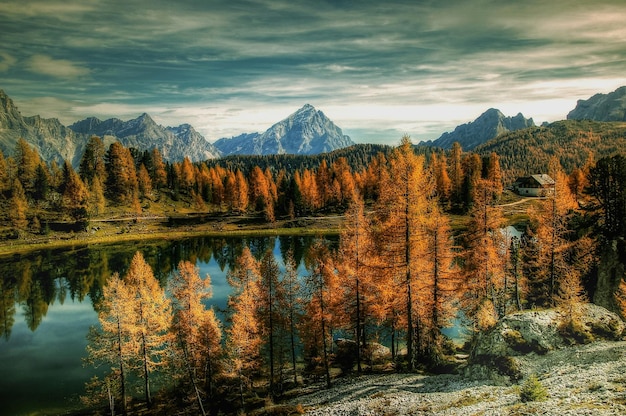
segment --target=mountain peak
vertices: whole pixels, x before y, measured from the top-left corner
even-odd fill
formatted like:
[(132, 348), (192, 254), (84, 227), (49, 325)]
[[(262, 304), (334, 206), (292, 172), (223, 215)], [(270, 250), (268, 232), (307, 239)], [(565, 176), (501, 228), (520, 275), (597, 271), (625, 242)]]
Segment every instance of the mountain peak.
[(142, 123), (145, 123), (156, 124), (149, 114), (148, 114), (144, 112), (140, 116), (133, 120), (128, 121), (130, 122), (135, 121)]
[(483, 117), (490, 116), (496, 116), (500, 117), (500, 116), (504, 117), (503, 113), (498, 109), (494, 108), (490, 108), (483, 113), (477, 118), (479, 119)]
[(261, 135), (255, 134), (237, 136), (230, 139), (221, 139), (215, 142), (216, 147), (222, 152), (224, 156), (235, 154), (257, 155), (278, 154), (315, 154), (327, 152), (354, 144), (350, 138), (342, 133), (341, 129), (337, 126), (322, 113), (309, 104), (305, 104), (303, 107), (283, 120), (275, 124)]
[(12, 100), (4, 91), (5, 90), (0, 89), (0, 110), (5, 113), (18, 112), (17, 108)]
[(310, 119), (317, 116), (323, 117), (325, 118), (324, 114), (320, 111), (316, 110), (313, 106), (307, 103), (302, 107), (283, 121), (289, 120), (293, 120), (300, 123), (305, 122)]

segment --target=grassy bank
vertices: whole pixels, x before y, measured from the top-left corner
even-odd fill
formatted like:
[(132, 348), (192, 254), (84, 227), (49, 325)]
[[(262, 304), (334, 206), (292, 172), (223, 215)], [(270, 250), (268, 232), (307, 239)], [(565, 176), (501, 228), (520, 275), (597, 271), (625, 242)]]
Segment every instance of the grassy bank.
[[(179, 207), (174, 211), (157, 210), (153, 207), (150, 213), (140, 217), (119, 211), (112, 211), (110, 217), (91, 220), (87, 231), (73, 232), (54, 231), (44, 235), (25, 232), (19, 238), (0, 241), (0, 256), (17, 255), (43, 249), (58, 249), (89, 245), (125, 243), (135, 241), (176, 240), (194, 237), (274, 236), (279, 235), (289, 236), (300, 235), (312, 236), (339, 234), (343, 215), (331, 215), (299, 218), (295, 220), (280, 220), (273, 223), (267, 223), (258, 216), (252, 215), (227, 215), (219, 212), (210, 214), (194, 212)], [(537, 200), (533, 198), (523, 198), (507, 191), (502, 199), (501, 204), (507, 225), (524, 224), (527, 220), (527, 208)], [(466, 230), (469, 219), (469, 215), (449, 215), (452, 229), (459, 234)]]
[(28, 234), (18, 239), (0, 241), (0, 256), (6, 256), (17, 255), (44, 249), (60, 249), (78, 246), (123, 243), (136, 241), (177, 240), (195, 237), (216, 237), (259, 236), (330, 235), (339, 233), (340, 217), (318, 217), (303, 219), (296, 224), (288, 221), (279, 221), (275, 223), (250, 222), (242, 221), (241, 217), (220, 220), (191, 225), (169, 226), (161, 219), (148, 219), (102, 220), (92, 222), (88, 230), (83, 232), (54, 232), (44, 236)]

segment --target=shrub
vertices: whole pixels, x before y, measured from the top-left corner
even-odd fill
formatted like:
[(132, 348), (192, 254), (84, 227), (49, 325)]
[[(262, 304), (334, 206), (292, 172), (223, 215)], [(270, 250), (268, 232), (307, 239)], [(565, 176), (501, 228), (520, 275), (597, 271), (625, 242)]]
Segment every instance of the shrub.
[(546, 389), (534, 374), (530, 374), (522, 386), (520, 392), (520, 398), (522, 402), (540, 401), (544, 401), (548, 398), (548, 393)]

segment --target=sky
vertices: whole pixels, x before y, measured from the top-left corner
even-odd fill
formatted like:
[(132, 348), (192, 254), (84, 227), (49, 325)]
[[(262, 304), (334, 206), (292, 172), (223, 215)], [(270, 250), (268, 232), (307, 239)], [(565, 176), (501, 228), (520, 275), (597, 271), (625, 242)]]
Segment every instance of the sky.
[(499, 108), (507, 117), (521, 113), (539, 123), (565, 119), (578, 100), (626, 86), (626, 2), (602, 0), (583, 1), (563, 0), (501, 1), (479, 0), (398, 1), (340, 0), (62, 0), (3, 0), (0, 4), (0, 87), (12, 98), (22, 114), (56, 118), (66, 125), (87, 117), (133, 119), (146, 112), (158, 123), (169, 127), (189, 122), (210, 142), (243, 133), (262, 132), (308, 103), (322, 111), (357, 143), (397, 144), (406, 133), (416, 142), (436, 138), (459, 125), (473, 120), (489, 108)]

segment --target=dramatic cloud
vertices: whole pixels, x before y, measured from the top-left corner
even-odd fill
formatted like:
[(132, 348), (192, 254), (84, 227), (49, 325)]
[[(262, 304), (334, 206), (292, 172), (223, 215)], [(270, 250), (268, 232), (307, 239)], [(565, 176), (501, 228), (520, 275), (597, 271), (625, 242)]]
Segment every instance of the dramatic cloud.
[(520, 112), (538, 122), (562, 119), (576, 104), (576, 100), (626, 85), (626, 25), (626, 3), (608, 0), (573, 2), (567, 0), (510, 2), (490, 0), (455, 0), (443, 2), (396, 1), (300, 0), (201, 0), (145, 0), (31, 1), (6, 0), (0, 4), (0, 68), (3, 88), (25, 112), (42, 113), (35, 105), (48, 103), (65, 124), (87, 116), (131, 118), (148, 111), (161, 124), (191, 123), (211, 141), (245, 132), (262, 131), (308, 102), (323, 111), (358, 142), (397, 142), (405, 132), (415, 139), (432, 139), (494, 106), (510, 116)]
[(88, 74), (89, 70), (67, 60), (62, 60), (54, 59), (48, 56), (42, 55), (35, 55), (27, 61), (27, 68), (31, 71), (38, 74), (50, 76), (58, 78), (78, 78)]
[(0, 72), (4, 72), (9, 70), (8, 69), (15, 65), (16, 61), (16, 59), (9, 55), (10, 54), (0, 52)]

